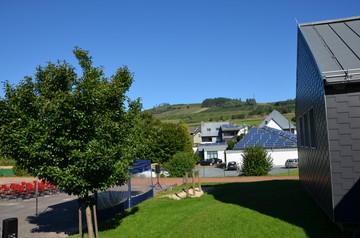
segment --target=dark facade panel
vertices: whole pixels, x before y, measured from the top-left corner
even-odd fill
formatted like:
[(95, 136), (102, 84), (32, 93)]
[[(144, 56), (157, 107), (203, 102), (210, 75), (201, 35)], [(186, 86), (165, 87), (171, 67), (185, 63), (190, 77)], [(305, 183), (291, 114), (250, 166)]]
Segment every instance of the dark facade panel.
[[(304, 142), (298, 144), (299, 156), (300, 178), (305, 187), (334, 222), (341, 223), (360, 223), (360, 55), (360, 17), (299, 25), (298, 38), (297, 85), (296, 98), (296, 114), (299, 138)], [(310, 128), (316, 128), (315, 132)]]
[(360, 178), (360, 146), (360, 128), (351, 128), (353, 123), (360, 121), (360, 113), (356, 116), (350, 117), (352, 111), (359, 108), (360, 104), (360, 92), (343, 92), (326, 95), (326, 102), (327, 110), (336, 111), (336, 113), (328, 114), (328, 128), (332, 133), (329, 138), (330, 144), (330, 152), (332, 172), (332, 176), (339, 179), (333, 181), (334, 217), (337, 222), (347, 223), (360, 222), (360, 191), (358, 182)]
[[(323, 209), (329, 217), (333, 220), (332, 190), (331, 185), (331, 176), (329, 150), (326, 119), (325, 102), (323, 79), (311, 51), (304, 38), (300, 30), (298, 36), (297, 78), (296, 105), (296, 116), (297, 120), (298, 142), (304, 135), (304, 127), (302, 131), (300, 121), (308, 120), (310, 110), (312, 110), (314, 120), (313, 124), (316, 129), (315, 133), (316, 139), (316, 149), (305, 145), (307, 143), (298, 143), (298, 147), (300, 179), (305, 187)], [(312, 133), (306, 133), (310, 135)]]

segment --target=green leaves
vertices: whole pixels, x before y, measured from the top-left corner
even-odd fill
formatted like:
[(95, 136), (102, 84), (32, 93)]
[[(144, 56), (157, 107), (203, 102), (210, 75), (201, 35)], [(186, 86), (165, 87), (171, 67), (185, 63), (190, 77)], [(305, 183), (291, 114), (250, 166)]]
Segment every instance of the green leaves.
[(267, 154), (267, 152), (265, 148), (260, 146), (256, 146), (252, 147), (247, 147), (245, 148), (243, 156), (242, 173), (243, 176), (262, 176), (267, 175), (270, 170), (271, 170), (273, 165), (271, 157)]
[(109, 79), (105, 78), (102, 67), (92, 67), (92, 59), (86, 51), (76, 47), (74, 53), (83, 71), (83, 75), (79, 78), (75, 72), (75, 68), (64, 61), (58, 61), (57, 64), (49, 63), (43, 67), (37, 67), (34, 79), (30, 77), (26, 77), (15, 87), (5, 83), (7, 91), (5, 99), (0, 104), (2, 110), (0, 114), (2, 123), (0, 129), (0, 141), (2, 149), (7, 156), (16, 159), (17, 163), (21, 168), (25, 168), (31, 173), (54, 184), (68, 193), (82, 196), (97, 190), (103, 190), (113, 185), (126, 182), (127, 176), (127, 170), (135, 158), (138, 139), (134, 136), (138, 115), (141, 109), (140, 100), (132, 101), (127, 98), (126, 93), (131, 87), (133, 75), (126, 67), (119, 68), (114, 76)]

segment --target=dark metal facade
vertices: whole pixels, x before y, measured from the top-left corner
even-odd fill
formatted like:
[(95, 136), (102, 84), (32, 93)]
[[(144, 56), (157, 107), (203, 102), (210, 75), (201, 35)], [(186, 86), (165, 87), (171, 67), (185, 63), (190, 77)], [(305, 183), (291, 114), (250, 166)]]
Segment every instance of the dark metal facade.
[(360, 17), (299, 25), (298, 35), (297, 72), (296, 109), (300, 179), (304, 186), (314, 199), (323, 209), (333, 222), (342, 223), (360, 223), (360, 91), (359, 77), (360, 65)]
[(341, 89), (334, 89), (332, 88), (326, 89), (326, 102), (328, 129), (329, 136), (331, 165), (331, 170), (333, 193), (334, 220), (337, 222), (348, 223), (360, 223), (360, 136), (360, 87), (355, 85), (348, 84)]
[[(331, 219), (333, 219), (332, 197), (331, 178), (329, 151), (326, 117), (324, 89), (322, 77), (314, 58), (300, 30), (298, 31), (298, 46), (296, 96), (296, 115), (297, 121), (298, 143), (299, 169), (300, 179), (304, 186), (317, 202), (321, 206)], [(300, 125), (304, 123), (304, 117), (312, 108), (315, 115), (315, 134), (317, 138), (316, 147), (306, 146), (303, 137), (305, 133)]]

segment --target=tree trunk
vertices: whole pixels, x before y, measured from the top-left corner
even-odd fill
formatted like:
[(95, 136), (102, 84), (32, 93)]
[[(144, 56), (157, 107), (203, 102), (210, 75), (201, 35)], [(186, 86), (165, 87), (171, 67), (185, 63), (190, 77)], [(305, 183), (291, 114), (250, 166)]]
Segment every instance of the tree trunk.
[(99, 238), (98, 228), (97, 219), (96, 205), (95, 203), (92, 207), (93, 209), (94, 224), (95, 226), (95, 237), (98, 238)]
[(78, 209), (79, 221), (79, 237), (82, 238), (83, 238), (83, 234), (82, 219), (82, 201), (80, 197), (79, 197), (78, 201), (79, 205)]
[(90, 238), (94, 238), (94, 234), (93, 227), (92, 217), (91, 204), (90, 198), (88, 195), (85, 197), (86, 213), (87, 226), (88, 232), (88, 237)]
[(97, 195), (97, 190), (94, 194), (94, 199), (92, 205), (93, 210), (93, 214), (95, 229), (95, 237), (98, 238), (99, 238), (98, 228), (97, 217), (97, 200), (98, 196)]

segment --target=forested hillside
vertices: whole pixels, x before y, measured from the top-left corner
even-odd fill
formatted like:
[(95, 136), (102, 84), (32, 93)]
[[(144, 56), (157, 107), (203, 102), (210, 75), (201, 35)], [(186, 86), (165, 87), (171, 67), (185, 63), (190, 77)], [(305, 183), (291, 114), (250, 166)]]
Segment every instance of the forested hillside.
[(171, 105), (166, 103), (153, 108), (147, 111), (151, 112), (162, 121), (177, 122), (181, 120), (190, 125), (195, 125), (200, 124), (201, 121), (228, 121), (237, 124), (242, 124), (257, 125), (270, 113), (275, 109), (291, 120), (295, 114), (295, 100), (291, 99), (284, 101), (265, 103), (257, 103), (255, 99), (247, 99), (243, 101), (240, 99), (232, 99), (220, 97), (221, 98), (205, 99), (202, 103), (186, 104), (181, 104)]

